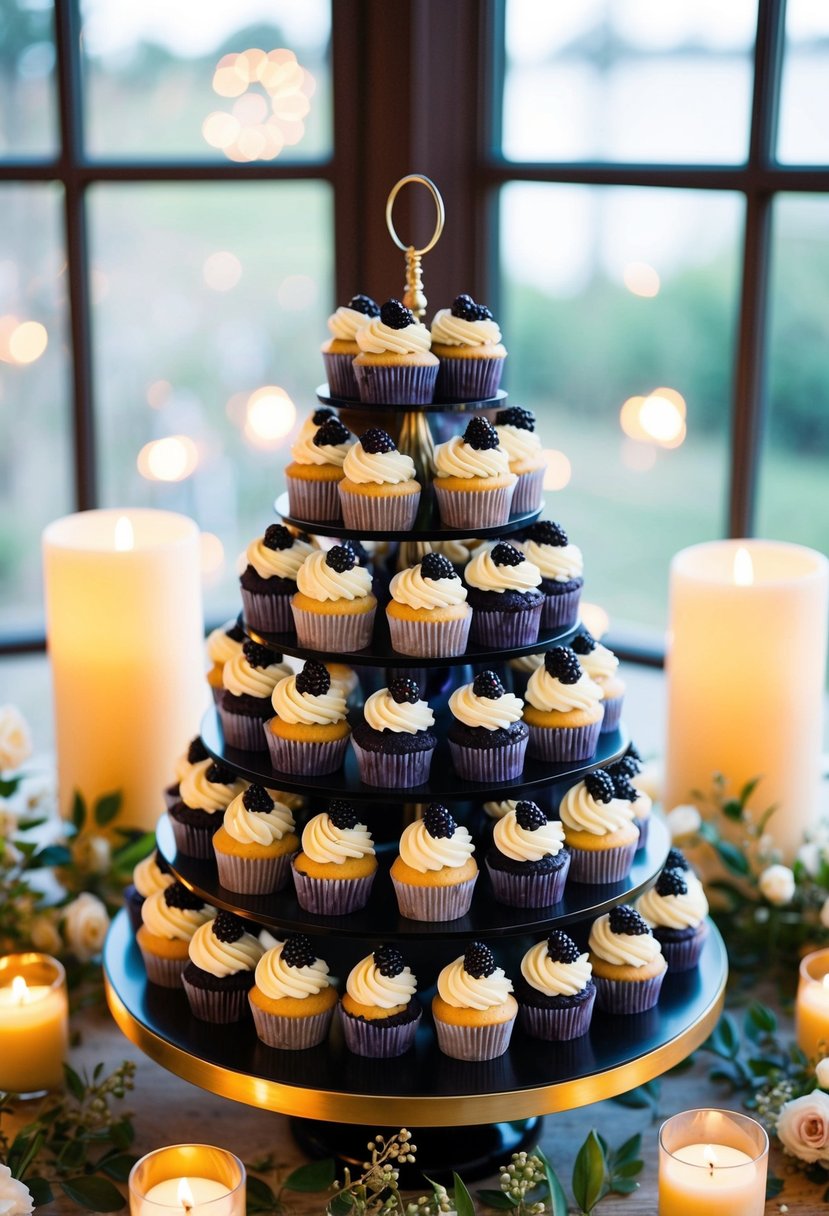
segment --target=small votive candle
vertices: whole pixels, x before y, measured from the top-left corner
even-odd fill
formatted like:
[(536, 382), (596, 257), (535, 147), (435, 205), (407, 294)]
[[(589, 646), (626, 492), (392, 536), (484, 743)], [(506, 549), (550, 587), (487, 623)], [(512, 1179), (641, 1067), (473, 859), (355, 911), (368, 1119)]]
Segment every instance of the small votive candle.
[(61, 1088), (63, 1081), (63, 1066), (68, 1046), (68, 1006), (65, 970), (59, 961), (44, 954), (29, 952), (0, 957), (0, 1090), (30, 1097)]
[(818, 1061), (829, 1053), (829, 948), (807, 954), (801, 961), (795, 1011), (796, 1042), (809, 1060)]
[(769, 1142), (767, 1134), (760, 1124), (744, 1115), (724, 1110), (700, 1109), (681, 1113), (666, 1121), (659, 1130), (659, 1216), (746, 1216), (760, 1216), (764, 1214)]
[(243, 1164), (235, 1155), (223, 1149), (201, 1144), (162, 1147), (137, 1161), (129, 1176), (130, 1216), (206, 1216), (246, 1216), (246, 1176)]

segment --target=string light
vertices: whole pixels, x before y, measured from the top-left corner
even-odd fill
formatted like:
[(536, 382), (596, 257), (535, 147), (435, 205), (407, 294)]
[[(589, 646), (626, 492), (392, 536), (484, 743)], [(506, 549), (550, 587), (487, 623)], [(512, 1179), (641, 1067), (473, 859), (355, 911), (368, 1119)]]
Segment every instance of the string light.
[(227, 54), (220, 59), (213, 73), (212, 88), (218, 96), (234, 100), (231, 112), (213, 111), (202, 122), (202, 135), (209, 145), (222, 151), (229, 160), (240, 162), (275, 159), (285, 146), (296, 145), (305, 135), (305, 119), (309, 113), (316, 83), (311, 73), (301, 66), (292, 51), (281, 47), (266, 53), (259, 48), (251, 48), (243, 52)]

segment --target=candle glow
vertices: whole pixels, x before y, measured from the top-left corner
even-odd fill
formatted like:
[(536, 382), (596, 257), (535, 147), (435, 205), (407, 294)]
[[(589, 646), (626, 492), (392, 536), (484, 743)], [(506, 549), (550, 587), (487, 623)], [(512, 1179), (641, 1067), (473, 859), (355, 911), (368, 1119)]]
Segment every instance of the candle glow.
[(68, 1009), (64, 970), (60, 963), (46, 955), (30, 952), (0, 958), (0, 1090), (14, 1093), (35, 1094), (60, 1088), (63, 1078), (63, 1066), (68, 1044)]
[(754, 571), (752, 559), (750, 553), (744, 546), (739, 546), (734, 556), (733, 573), (733, 579), (736, 586), (751, 586), (754, 582)]
[(180, 1181), (178, 1186), (177, 1195), (178, 1200), (182, 1208), (186, 1211), (190, 1211), (194, 1204), (193, 1194), (188, 1182), (187, 1178), (183, 1177)]
[(116, 522), (114, 532), (114, 547), (117, 552), (124, 552), (132, 550), (134, 546), (134, 531), (130, 520), (125, 516), (120, 516)]

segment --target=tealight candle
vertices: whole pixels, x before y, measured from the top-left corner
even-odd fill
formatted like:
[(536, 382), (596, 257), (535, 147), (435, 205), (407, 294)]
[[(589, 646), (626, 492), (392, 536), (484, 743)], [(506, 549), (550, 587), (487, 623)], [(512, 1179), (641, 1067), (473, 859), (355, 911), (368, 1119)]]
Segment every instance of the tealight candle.
[(660, 1130), (659, 1145), (659, 1216), (764, 1216), (768, 1150), (768, 1137), (761, 1125), (746, 1116), (723, 1110), (696, 1110), (681, 1113), (666, 1121)]
[(798, 1045), (810, 1060), (818, 1060), (829, 1053), (829, 948), (806, 955), (801, 962), (795, 1012), (796, 1040)]
[(63, 1065), (68, 1045), (68, 1008), (65, 969), (58, 961), (46, 955), (32, 952), (10, 955), (0, 959), (0, 1090), (28, 1096), (34, 1096), (60, 1087), (63, 1080)]
[(157, 1150), (142, 1158), (132, 1169), (129, 1180), (130, 1216), (245, 1216), (245, 1171), (240, 1159), (225, 1150), (206, 1145), (174, 1145)]

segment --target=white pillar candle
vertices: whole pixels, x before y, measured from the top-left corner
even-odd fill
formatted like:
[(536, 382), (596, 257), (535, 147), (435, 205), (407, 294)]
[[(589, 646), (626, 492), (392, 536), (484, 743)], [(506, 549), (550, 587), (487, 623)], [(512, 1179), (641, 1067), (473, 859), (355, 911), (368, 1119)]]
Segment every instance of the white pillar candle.
[(47, 635), (53, 680), (60, 807), (66, 814), (78, 789), (90, 805), (105, 792), (122, 791), (121, 823), (152, 830), (163, 806), (162, 792), (173, 774), (175, 760), (197, 729), (205, 702), (199, 532), (194, 520), (161, 510), (92, 510), (60, 519), (47, 526), (43, 539)]
[(668, 653), (668, 707), (665, 806), (690, 802), (692, 789), (709, 791), (714, 772), (723, 773), (736, 793), (749, 778), (762, 778), (751, 804), (758, 810), (778, 804), (767, 829), (787, 860), (791, 860), (806, 831), (818, 817), (829, 596), (829, 563), (823, 554), (797, 545), (761, 540), (736, 540), (697, 545), (677, 553), (671, 565)]

